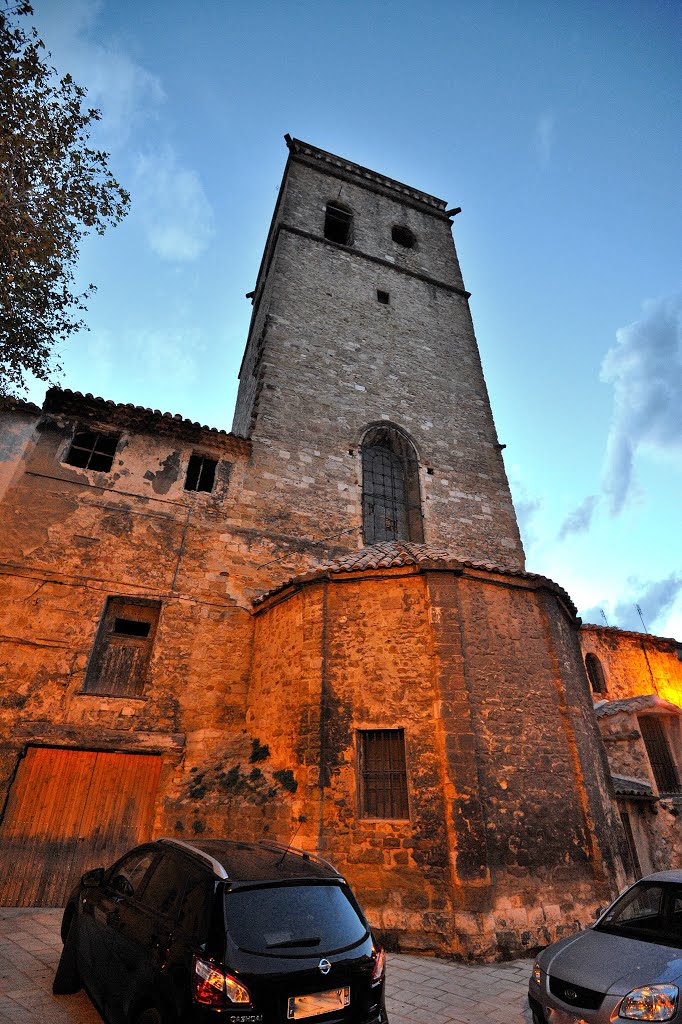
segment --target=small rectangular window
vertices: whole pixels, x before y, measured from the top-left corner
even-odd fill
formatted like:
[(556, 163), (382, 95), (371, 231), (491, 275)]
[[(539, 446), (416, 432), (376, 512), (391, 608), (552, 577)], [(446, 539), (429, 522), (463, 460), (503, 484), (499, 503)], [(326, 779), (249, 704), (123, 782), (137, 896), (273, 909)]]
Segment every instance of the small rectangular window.
[(379, 303), (384, 304), (390, 304), (390, 296), (388, 292), (380, 290), (377, 290), (377, 299)]
[(215, 473), (217, 465), (217, 460), (196, 454), (192, 454), (190, 457), (184, 486), (186, 490), (197, 491), (211, 492), (213, 488), (215, 480)]
[(88, 667), (83, 692), (100, 695), (129, 697), (142, 696), (147, 679), (152, 647), (160, 610), (160, 603), (153, 601), (134, 601), (124, 598), (113, 597), (108, 599), (104, 614)]
[(409, 819), (409, 811), (404, 736), (403, 729), (388, 730), (368, 730), (359, 732), (359, 745), (361, 792), (362, 817), (393, 819)]
[(78, 429), (75, 434), (64, 462), (75, 467), (88, 469), (101, 472), (107, 472), (111, 470), (118, 443), (121, 437), (120, 433), (111, 433)]

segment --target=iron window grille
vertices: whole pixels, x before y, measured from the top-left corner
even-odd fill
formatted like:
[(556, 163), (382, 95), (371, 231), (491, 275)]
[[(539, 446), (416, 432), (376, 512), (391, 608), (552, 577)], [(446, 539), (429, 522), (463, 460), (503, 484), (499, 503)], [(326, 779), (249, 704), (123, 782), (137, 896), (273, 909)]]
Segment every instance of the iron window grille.
[(363, 485), (363, 535), (366, 544), (399, 539), (423, 542), (423, 530), (417, 461), (415, 453), (409, 441), (393, 427), (378, 427), (369, 431), (365, 438), (362, 449)]
[(107, 472), (111, 470), (118, 443), (121, 437), (120, 433), (110, 433), (80, 429), (76, 431), (64, 461), (67, 464), (77, 467), (102, 472)]
[(640, 730), (646, 749), (656, 784), (660, 794), (678, 794), (682, 791), (663, 725), (656, 716), (647, 715), (638, 719)]
[(142, 697), (147, 679), (150, 659), (160, 611), (160, 602), (111, 597), (107, 602), (86, 674), (84, 689), (85, 693), (109, 696), (132, 697)]
[(326, 207), (324, 230), (324, 238), (340, 244), (350, 246), (353, 242), (353, 214), (349, 209), (338, 203), (329, 202)]
[(367, 730), (359, 732), (359, 748), (362, 816), (366, 818), (409, 819), (409, 810), (404, 735), (404, 729), (387, 730)]

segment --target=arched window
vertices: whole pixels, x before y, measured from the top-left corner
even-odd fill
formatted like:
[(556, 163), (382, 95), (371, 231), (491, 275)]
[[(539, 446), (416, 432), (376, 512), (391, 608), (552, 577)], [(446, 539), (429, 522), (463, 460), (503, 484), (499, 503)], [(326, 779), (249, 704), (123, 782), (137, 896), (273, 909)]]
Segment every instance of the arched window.
[(366, 544), (398, 539), (423, 542), (423, 532), (417, 458), (414, 448), (408, 438), (394, 427), (381, 425), (370, 429), (365, 436), (362, 446), (363, 486), (363, 536)]
[(593, 692), (597, 694), (606, 694), (606, 685), (603, 670), (600, 661), (594, 654), (588, 653), (585, 658), (585, 665), (587, 673)]
[(348, 208), (337, 202), (328, 202), (326, 209), (324, 232), (325, 238), (334, 242), (345, 245), (352, 245), (353, 239), (353, 214)]

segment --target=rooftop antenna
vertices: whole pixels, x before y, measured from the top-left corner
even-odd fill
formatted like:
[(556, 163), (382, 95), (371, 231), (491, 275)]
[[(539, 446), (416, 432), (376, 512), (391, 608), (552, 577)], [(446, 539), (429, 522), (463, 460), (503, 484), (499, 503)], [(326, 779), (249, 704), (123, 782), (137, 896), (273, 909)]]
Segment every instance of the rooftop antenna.
[(649, 633), (644, 621), (641, 608), (638, 603), (634, 605), (636, 609), (643, 627), (645, 633)]
[(292, 836), (291, 837), (287, 846), (283, 852), (281, 858), (277, 862), (276, 866), (279, 866), (283, 861), (287, 854), (291, 848), (294, 840), (302, 824), (306, 821), (306, 817), (300, 814), (298, 824)]
[(605, 624), (608, 628), (609, 624), (607, 618), (603, 609), (600, 609), (600, 612)]

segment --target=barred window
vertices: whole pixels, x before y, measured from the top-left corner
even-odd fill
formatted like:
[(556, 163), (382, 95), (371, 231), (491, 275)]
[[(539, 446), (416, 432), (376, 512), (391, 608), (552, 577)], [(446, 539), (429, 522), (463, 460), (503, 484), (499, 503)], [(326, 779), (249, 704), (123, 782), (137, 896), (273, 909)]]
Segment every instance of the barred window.
[(353, 214), (348, 208), (339, 203), (329, 202), (326, 208), (324, 231), (325, 238), (337, 243), (350, 246), (353, 242)]
[(121, 434), (95, 431), (84, 429), (77, 429), (67, 454), (64, 459), (65, 463), (73, 466), (103, 472), (110, 472), (117, 447)]
[(606, 694), (606, 685), (603, 670), (599, 659), (593, 653), (588, 653), (585, 658), (585, 666), (592, 690), (595, 694)]
[(396, 428), (388, 426), (374, 427), (366, 434), (362, 448), (363, 482), (363, 534), (365, 543), (370, 544), (382, 541), (399, 539), (423, 542), (423, 529), (416, 453), (409, 440)]
[(89, 663), (83, 692), (99, 695), (133, 697), (142, 695), (147, 677), (149, 663), (160, 610), (160, 602), (113, 597), (108, 600)]
[(676, 794), (682, 792), (679, 782), (676, 769), (662, 722), (656, 716), (649, 715), (638, 718), (640, 729), (657, 787), (660, 794)]
[(388, 730), (368, 730), (359, 732), (359, 748), (361, 791), (361, 813), (364, 818), (409, 819), (404, 733), (402, 729)]

